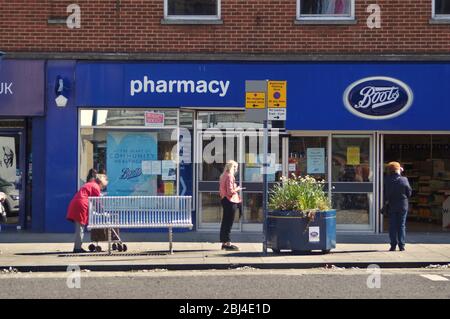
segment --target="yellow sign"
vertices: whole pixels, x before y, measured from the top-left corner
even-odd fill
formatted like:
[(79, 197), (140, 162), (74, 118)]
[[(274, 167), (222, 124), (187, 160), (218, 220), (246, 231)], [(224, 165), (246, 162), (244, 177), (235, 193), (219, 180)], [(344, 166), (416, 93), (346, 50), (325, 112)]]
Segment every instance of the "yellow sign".
[(347, 165), (360, 165), (360, 147), (356, 147), (352, 146), (353, 147), (347, 147)]
[(265, 93), (263, 92), (246, 92), (246, 108), (249, 109), (264, 109), (265, 107), (265, 100), (266, 102)]
[(164, 195), (174, 195), (174, 183), (172, 182), (164, 182)]
[(286, 108), (287, 100), (287, 81), (269, 81), (268, 84), (268, 107), (271, 108)]

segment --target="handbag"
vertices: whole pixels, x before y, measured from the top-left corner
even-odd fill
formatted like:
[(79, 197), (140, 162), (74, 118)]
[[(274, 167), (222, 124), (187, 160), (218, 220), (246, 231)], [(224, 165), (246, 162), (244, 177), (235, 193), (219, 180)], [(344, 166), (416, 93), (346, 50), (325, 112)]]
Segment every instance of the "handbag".
[(384, 217), (388, 217), (389, 215), (389, 205), (387, 201), (382, 207), (380, 212)]

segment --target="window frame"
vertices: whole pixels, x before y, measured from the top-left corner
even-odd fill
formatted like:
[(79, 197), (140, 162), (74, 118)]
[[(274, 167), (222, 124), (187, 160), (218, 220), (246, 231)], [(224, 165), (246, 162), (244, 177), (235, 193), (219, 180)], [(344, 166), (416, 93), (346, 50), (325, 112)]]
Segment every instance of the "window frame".
[(301, 1), (303, 0), (297, 0), (296, 11), (296, 20), (299, 21), (331, 21), (329, 22), (336, 21), (354, 21), (355, 19), (355, 0), (350, 0), (351, 7), (350, 14), (349, 16), (343, 16), (323, 15), (319, 14), (309, 15), (302, 15), (301, 12)]
[(216, 21), (221, 20), (221, 0), (216, 0), (217, 2), (217, 10), (216, 15), (169, 15), (168, 12), (168, 7), (169, 3), (167, 3), (171, 0), (164, 0), (164, 20), (169, 21), (181, 21), (185, 20), (194, 21)]
[[(77, 189), (80, 189), (83, 183), (82, 182), (84, 176), (81, 175), (83, 162), (82, 164), (82, 129), (98, 129), (114, 131), (150, 131), (150, 132), (162, 130), (176, 130), (178, 137), (180, 134), (180, 109), (174, 108), (146, 108), (142, 107), (138, 108), (126, 107), (121, 108), (107, 107), (102, 108), (90, 107), (85, 107), (77, 109), (78, 123), (78, 130), (77, 134), (78, 138), (77, 161)], [(177, 125), (165, 125), (161, 127), (135, 126), (122, 126), (82, 125), (82, 118), (81, 113), (84, 111), (92, 111), (95, 110), (119, 110), (142, 111), (174, 111), (178, 114), (176, 115)], [(180, 160), (176, 158), (176, 169), (175, 196), (180, 195)], [(176, 145), (177, 147), (176, 154), (179, 154), (180, 145), (177, 141)]]
[(432, 4), (432, 20), (443, 20), (450, 21), (450, 14), (436, 14), (436, 0), (431, 0)]

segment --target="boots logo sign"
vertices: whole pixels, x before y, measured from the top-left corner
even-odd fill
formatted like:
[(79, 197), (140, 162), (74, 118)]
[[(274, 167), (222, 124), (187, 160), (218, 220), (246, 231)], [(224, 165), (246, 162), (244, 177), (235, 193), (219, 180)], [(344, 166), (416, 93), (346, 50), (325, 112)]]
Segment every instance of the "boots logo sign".
[(413, 93), (409, 86), (405, 83), (399, 80), (393, 78), (380, 76), (378, 77), (371, 77), (362, 79), (351, 84), (346, 90), (343, 97), (346, 108), (353, 114), (359, 117), (372, 120), (383, 120), (395, 118), (406, 112), (412, 104), (413, 100)]

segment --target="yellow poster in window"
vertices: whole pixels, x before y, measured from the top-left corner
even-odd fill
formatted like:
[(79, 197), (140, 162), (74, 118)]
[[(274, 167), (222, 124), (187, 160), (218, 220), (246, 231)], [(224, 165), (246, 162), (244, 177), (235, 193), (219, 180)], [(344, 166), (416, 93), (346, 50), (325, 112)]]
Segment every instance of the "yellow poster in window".
[(360, 165), (360, 147), (354, 146), (349, 146), (351, 147), (347, 147), (347, 165)]
[(172, 182), (164, 182), (164, 194), (167, 195), (174, 195), (174, 183)]

